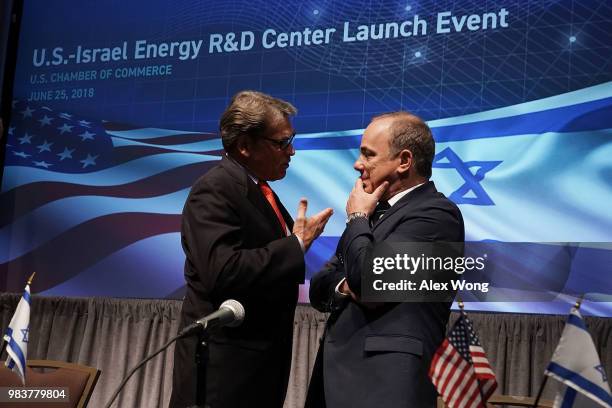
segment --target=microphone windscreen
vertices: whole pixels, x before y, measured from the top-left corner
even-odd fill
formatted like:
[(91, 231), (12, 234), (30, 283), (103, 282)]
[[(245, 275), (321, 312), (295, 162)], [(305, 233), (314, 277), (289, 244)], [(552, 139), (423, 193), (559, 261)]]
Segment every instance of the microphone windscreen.
[(237, 301), (232, 299), (228, 299), (221, 304), (219, 309), (225, 308), (229, 309), (234, 313), (235, 319), (227, 325), (231, 327), (235, 327), (240, 325), (244, 319), (245, 315), (245, 310), (242, 304)]

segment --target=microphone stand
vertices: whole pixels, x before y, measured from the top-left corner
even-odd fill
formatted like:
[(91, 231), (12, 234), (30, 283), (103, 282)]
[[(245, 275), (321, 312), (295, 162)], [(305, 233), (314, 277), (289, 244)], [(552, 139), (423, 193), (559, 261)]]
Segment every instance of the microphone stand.
[(206, 387), (207, 367), (209, 358), (208, 339), (208, 332), (204, 330), (198, 334), (198, 341), (196, 347), (196, 355), (195, 357), (197, 370), (196, 373), (196, 407), (205, 407), (206, 399)]
[[(110, 408), (121, 391), (133, 374), (146, 363), (159, 354), (180, 338), (187, 337), (194, 334), (189, 332), (189, 330), (184, 330), (172, 338), (152, 354), (146, 357), (130, 370), (127, 376), (122, 381), (113, 394), (110, 400), (105, 406), (105, 408)], [(208, 340), (207, 331), (207, 322), (205, 321), (201, 326), (202, 329), (198, 339), (198, 344), (196, 354), (196, 362), (206, 363), (208, 359), (207, 340)], [(205, 399), (205, 391), (201, 390), (200, 378), (202, 378), (203, 384), (205, 384), (206, 373), (205, 372), (205, 367), (201, 368), (199, 364), (197, 382), (198, 386), (197, 395), (197, 403), (200, 404), (200, 397), (202, 400), (202, 406)]]

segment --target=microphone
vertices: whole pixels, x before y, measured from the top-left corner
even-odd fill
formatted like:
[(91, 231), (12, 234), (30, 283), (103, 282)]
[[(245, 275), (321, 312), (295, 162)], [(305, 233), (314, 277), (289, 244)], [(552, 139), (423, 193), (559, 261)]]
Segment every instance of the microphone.
[(137, 370), (154, 357), (166, 349), (174, 342), (183, 337), (193, 334), (195, 331), (215, 326), (226, 326), (234, 327), (240, 325), (244, 319), (245, 313), (244, 307), (236, 300), (229, 299), (222, 303), (218, 310), (198, 320), (185, 328), (176, 336), (172, 338), (158, 350), (144, 359), (133, 368), (130, 371), (117, 388), (105, 407), (110, 408), (116, 398), (127, 382)]
[(232, 299), (228, 299), (221, 304), (218, 310), (208, 315), (197, 320), (193, 323), (186, 327), (179, 333), (179, 337), (187, 336), (200, 329), (207, 329), (211, 327), (222, 326), (236, 327), (241, 324), (245, 316), (245, 310), (241, 303)]

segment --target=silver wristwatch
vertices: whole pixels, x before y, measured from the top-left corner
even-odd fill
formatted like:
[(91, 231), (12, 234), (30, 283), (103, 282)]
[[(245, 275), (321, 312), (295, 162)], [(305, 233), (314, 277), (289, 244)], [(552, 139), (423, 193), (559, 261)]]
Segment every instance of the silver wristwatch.
[(347, 220), (346, 218), (346, 222), (347, 224), (354, 220), (358, 218), (363, 218), (368, 219), (368, 215), (366, 213), (362, 212), (354, 212), (349, 214)]

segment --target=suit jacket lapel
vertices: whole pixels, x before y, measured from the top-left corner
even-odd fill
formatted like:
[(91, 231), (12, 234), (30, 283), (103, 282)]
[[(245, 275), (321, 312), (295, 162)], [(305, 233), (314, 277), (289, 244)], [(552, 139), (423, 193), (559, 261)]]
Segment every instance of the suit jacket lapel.
[(372, 229), (373, 231), (380, 227), (384, 223), (390, 219), (393, 214), (399, 211), (404, 207), (409, 204), (414, 204), (420, 201), (425, 198), (429, 195), (437, 192), (433, 181), (429, 181), (414, 190), (408, 193), (386, 211), (383, 217), (374, 225)]
[[(240, 184), (244, 186), (244, 190), (248, 200), (261, 212), (262, 216), (269, 221), (271, 226), (272, 226), (282, 234), (282, 236), (286, 236), (272, 207), (266, 199), (259, 187), (249, 176), (245, 169), (224, 155), (221, 164), (224, 169)], [(291, 223), (287, 222), (288, 218), (287, 217), (288, 215), (275, 193), (275, 197), (285, 220), (291, 231), (293, 223), (290, 217)]]
[(276, 200), (282, 215), (285, 221), (290, 233), (293, 229), (294, 221), (289, 213), (280, 200), (278, 196), (274, 193)]
[[(263, 194), (260, 188), (250, 178), (247, 180), (248, 190), (247, 197), (265, 216), (270, 223), (270, 225), (274, 225), (276, 230), (284, 236), (286, 236), (286, 232), (282, 230), (282, 227), (274, 210)], [(281, 214), (283, 208), (276, 194), (274, 194), (277, 204), (281, 210)]]

